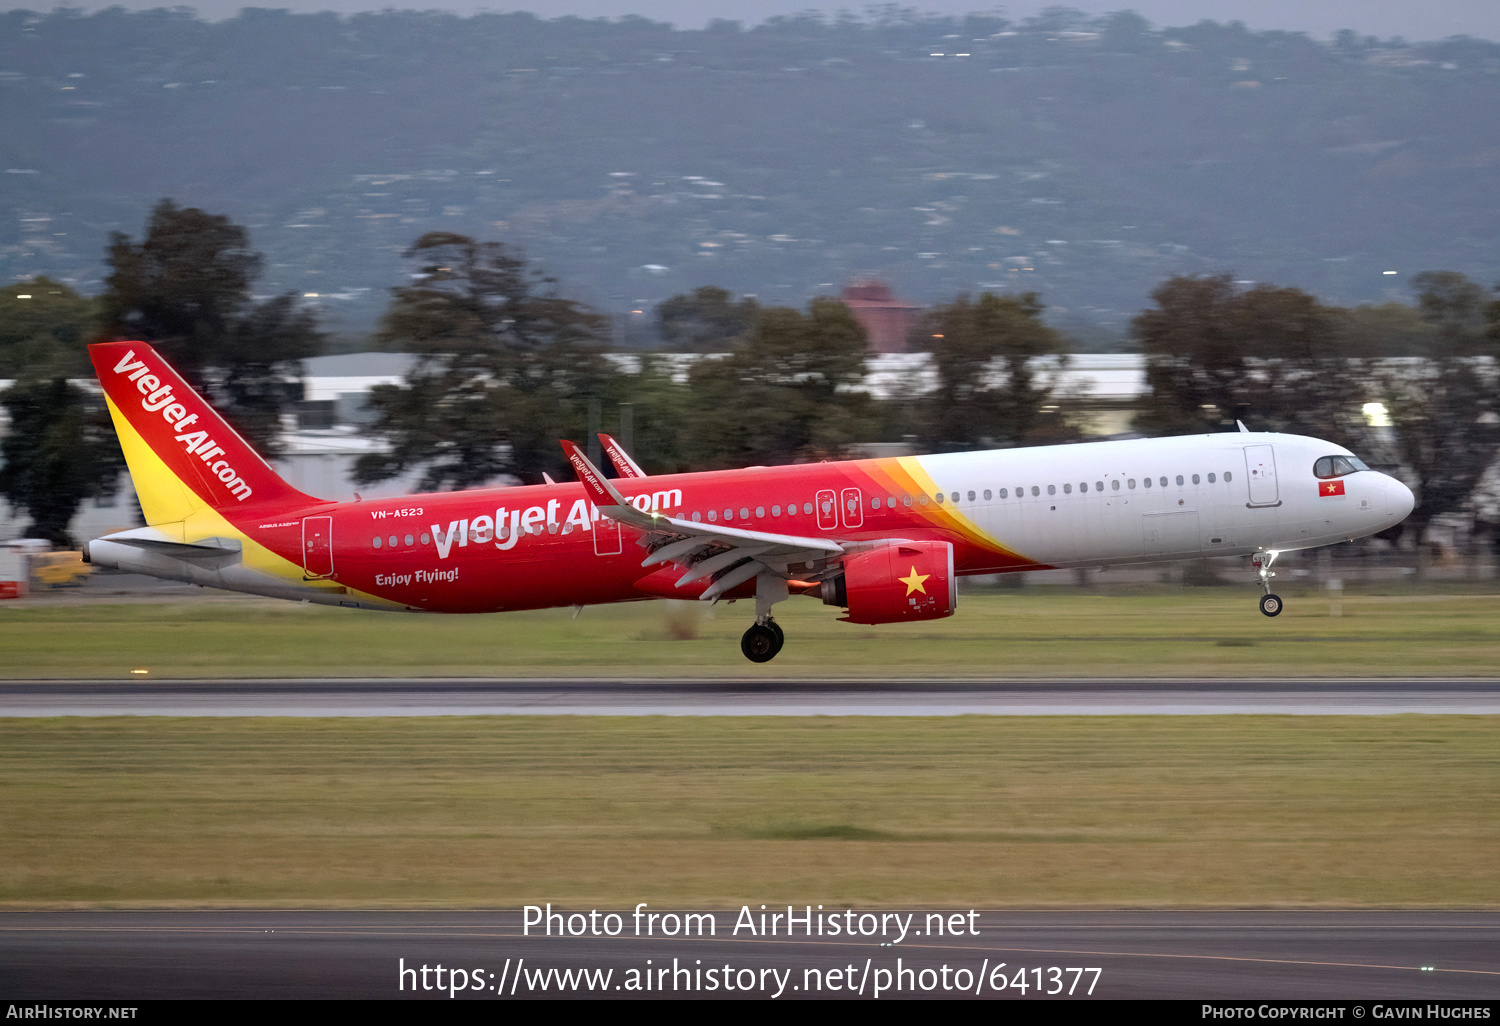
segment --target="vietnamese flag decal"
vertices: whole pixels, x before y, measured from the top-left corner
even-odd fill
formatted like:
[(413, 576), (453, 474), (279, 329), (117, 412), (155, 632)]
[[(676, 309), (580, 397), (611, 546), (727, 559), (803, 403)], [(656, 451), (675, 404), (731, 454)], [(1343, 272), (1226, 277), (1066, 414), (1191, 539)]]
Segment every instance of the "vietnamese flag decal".
[(1320, 497), (1337, 496), (1341, 496), (1345, 495), (1345, 488), (1343, 480), (1329, 480), (1320, 483), (1319, 488)]

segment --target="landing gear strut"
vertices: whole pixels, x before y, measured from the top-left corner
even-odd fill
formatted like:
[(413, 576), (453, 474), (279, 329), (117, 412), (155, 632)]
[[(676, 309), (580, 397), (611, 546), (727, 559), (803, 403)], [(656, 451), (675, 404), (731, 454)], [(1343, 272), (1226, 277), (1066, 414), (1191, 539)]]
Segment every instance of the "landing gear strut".
[(743, 654), (753, 662), (762, 663), (767, 662), (776, 656), (783, 646), (785, 638), (782, 629), (768, 617), (765, 621), (753, 624), (742, 637), (741, 646)]
[(759, 663), (767, 662), (776, 656), (784, 646), (785, 638), (782, 629), (771, 616), (771, 610), (775, 603), (786, 599), (789, 594), (785, 578), (769, 572), (763, 572), (757, 576), (756, 605), (756, 620), (742, 637), (741, 646), (742, 652), (749, 660)]
[(1260, 611), (1267, 617), (1275, 617), (1283, 610), (1283, 603), (1280, 597), (1271, 593), (1269, 579), (1276, 575), (1269, 570), (1279, 552), (1276, 551), (1260, 551), (1252, 555), (1251, 560), (1252, 567), (1256, 570), (1264, 593), (1259, 602)]

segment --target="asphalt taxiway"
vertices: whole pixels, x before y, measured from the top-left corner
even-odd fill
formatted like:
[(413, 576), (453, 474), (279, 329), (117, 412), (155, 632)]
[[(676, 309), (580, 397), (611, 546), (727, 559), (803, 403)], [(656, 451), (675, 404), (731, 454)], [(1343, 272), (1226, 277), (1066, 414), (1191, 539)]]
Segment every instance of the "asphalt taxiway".
[(0, 717), (113, 716), (256, 716), (345, 717), (521, 715), (694, 716), (1208, 715), (1223, 714), (1288, 715), (1500, 714), (1500, 679), (1452, 679), (1082, 680), (946, 681), (650, 680), (556, 679), (315, 679), (143, 681), (13, 681), (0, 683)]
[[(1500, 912), (1161, 911), (978, 912), (958, 936), (922, 936), (926, 911), (911, 909), (913, 932), (894, 944), (891, 933), (855, 938), (734, 935), (739, 909), (714, 909), (714, 936), (634, 936), (630, 908), (623, 908), (619, 936), (523, 936), (521, 911), (52, 911), (0, 913), (0, 966), (7, 1000), (214, 998), (512, 999), (546, 997), (865, 997), (928, 997), (986, 997), (1067, 1000), (1146, 998), (1277, 1000), (1493, 1001), (1500, 996)], [(655, 972), (652, 991), (630, 989)], [(567, 981), (552, 969), (590, 972)]]

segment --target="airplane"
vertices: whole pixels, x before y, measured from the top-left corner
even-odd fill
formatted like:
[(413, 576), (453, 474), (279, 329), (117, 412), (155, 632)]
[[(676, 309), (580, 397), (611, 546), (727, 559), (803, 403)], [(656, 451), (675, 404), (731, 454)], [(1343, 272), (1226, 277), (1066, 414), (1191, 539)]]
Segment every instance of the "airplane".
[(84, 558), (95, 565), (217, 588), (353, 608), (468, 613), (589, 605), (655, 598), (755, 601), (755, 616), (740, 642), (745, 657), (760, 664), (774, 658), (785, 642), (772, 607), (798, 594), (842, 609), (848, 623), (879, 624), (944, 618), (956, 612), (958, 576), (1247, 555), (1261, 585), (1260, 612), (1274, 618), (1284, 606), (1269, 584), (1277, 554), (1370, 536), (1399, 524), (1413, 510), (1413, 492), (1394, 478), (1370, 469), (1346, 448), (1310, 437), (1246, 431), (922, 456), (870, 459), (647, 476), (611, 437), (600, 437), (620, 476), (609, 480), (572, 441), (561, 442), (577, 481), (338, 502), (311, 497), (290, 486), (149, 344), (124, 340), (89, 347), (147, 524), (88, 542)]

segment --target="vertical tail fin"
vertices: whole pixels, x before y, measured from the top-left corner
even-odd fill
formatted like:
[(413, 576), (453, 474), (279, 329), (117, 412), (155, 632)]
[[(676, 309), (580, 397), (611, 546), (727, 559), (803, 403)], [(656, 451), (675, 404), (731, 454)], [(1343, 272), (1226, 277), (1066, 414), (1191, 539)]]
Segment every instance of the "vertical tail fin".
[(228, 515), (236, 509), (253, 506), (261, 510), (266, 504), (309, 505), (318, 502), (288, 485), (244, 439), (147, 344), (140, 342), (116, 342), (90, 346), (90, 355), (104, 393), (147, 522), (152, 525), (178, 522), (206, 507)]

